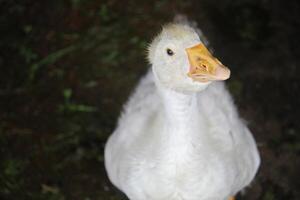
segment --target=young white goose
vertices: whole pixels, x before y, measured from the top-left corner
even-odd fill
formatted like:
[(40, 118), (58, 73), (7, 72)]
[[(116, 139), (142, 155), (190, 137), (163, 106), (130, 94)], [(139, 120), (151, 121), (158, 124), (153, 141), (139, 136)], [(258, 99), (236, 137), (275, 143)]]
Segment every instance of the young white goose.
[(256, 174), (260, 160), (255, 142), (250, 132), (238, 115), (230, 95), (221, 81), (229, 78), (231, 72), (209, 53), (194, 29), (187, 25), (175, 24), (169, 24), (163, 28), (162, 32), (155, 38), (149, 48), (149, 59), (152, 64), (152, 70), (143, 78), (125, 107), (116, 129), (109, 139), (105, 149), (105, 164), (108, 175), (113, 184), (126, 194), (132, 200), (227, 200), (231, 198), (239, 191), (250, 183)]

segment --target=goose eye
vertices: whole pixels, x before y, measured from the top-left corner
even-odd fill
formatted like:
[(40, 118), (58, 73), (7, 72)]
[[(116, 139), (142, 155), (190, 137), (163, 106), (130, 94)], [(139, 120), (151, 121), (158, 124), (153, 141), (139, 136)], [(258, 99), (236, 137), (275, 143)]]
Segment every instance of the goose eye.
[(175, 55), (174, 54), (174, 52), (172, 50), (168, 48), (166, 51), (169, 56)]

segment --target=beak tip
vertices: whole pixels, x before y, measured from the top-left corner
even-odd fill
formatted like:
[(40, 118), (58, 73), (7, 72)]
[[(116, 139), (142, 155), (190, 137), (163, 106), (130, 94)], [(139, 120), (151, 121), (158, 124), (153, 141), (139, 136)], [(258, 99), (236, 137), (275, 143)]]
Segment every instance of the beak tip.
[(215, 74), (215, 76), (218, 78), (216, 79), (222, 80), (226, 80), (230, 78), (231, 72), (227, 67), (223, 66), (218, 66), (220, 67), (217, 67)]

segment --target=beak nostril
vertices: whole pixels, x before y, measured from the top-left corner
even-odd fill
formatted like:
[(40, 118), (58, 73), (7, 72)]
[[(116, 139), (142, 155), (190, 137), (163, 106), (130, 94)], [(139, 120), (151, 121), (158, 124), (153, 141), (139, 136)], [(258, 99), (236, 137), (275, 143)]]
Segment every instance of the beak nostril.
[(208, 71), (208, 67), (207, 66), (203, 64), (202, 67), (207, 71)]

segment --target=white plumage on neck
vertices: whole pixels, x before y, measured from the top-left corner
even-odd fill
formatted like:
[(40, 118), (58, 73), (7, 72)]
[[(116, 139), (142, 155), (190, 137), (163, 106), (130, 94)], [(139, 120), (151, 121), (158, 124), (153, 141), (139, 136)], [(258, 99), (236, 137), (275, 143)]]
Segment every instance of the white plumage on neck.
[(163, 131), (161, 137), (164, 142), (164, 151), (161, 153), (165, 160), (169, 160), (175, 162), (174, 167), (177, 167), (177, 165), (189, 157), (189, 152), (192, 148), (191, 144), (193, 139), (196, 135), (193, 129), (200, 125), (196, 123), (199, 122), (199, 117), (201, 117), (197, 114), (198, 108), (196, 94), (194, 93), (183, 93), (177, 92), (173, 90), (164, 88), (159, 88), (158, 92), (161, 97), (163, 106), (162, 105), (163, 110), (162, 112), (165, 119), (164, 127), (165, 131)]
[(197, 109), (196, 94), (189, 93), (189, 94), (180, 93), (170, 89), (160, 88), (159, 91), (160, 96), (161, 94), (163, 106), (165, 112), (168, 125), (172, 126), (176, 129), (186, 129), (189, 123), (195, 115), (197, 113), (195, 113)]

